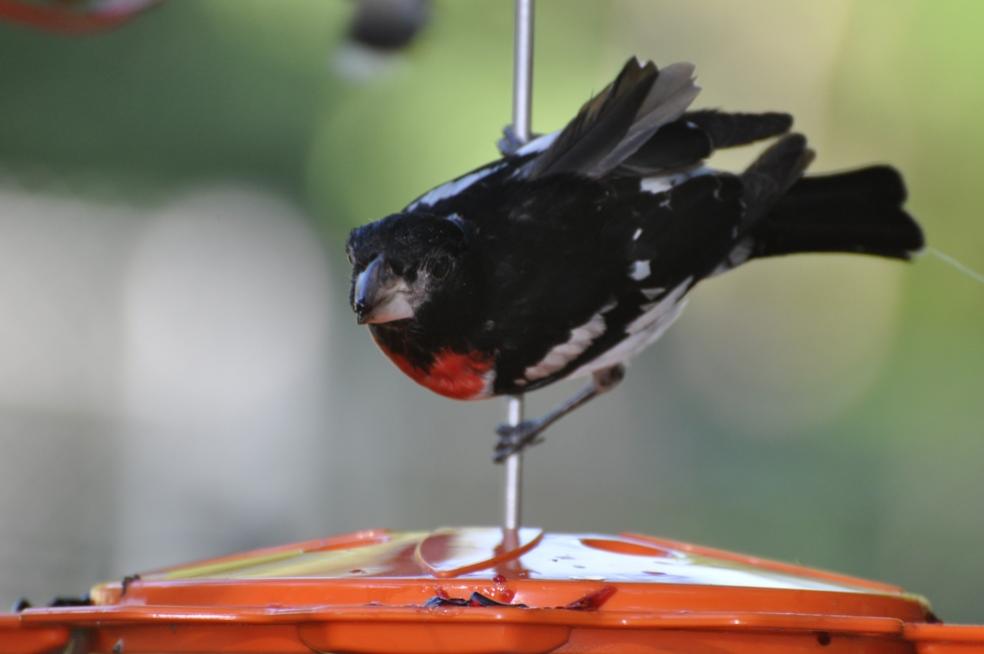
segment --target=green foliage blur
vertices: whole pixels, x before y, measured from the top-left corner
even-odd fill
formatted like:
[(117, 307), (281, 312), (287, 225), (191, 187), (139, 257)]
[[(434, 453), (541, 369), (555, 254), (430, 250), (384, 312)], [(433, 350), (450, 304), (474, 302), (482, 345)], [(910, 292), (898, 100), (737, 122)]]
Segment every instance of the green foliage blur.
[[(891, 581), (928, 596), (946, 621), (984, 621), (984, 287), (929, 253), (909, 265), (839, 256), (764, 262), (706, 285), (668, 338), (643, 356), (611, 405), (627, 411), (618, 423), (601, 423), (589, 412), (576, 418), (610, 444), (603, 455), (580, 459), (559, 431), (529, 459), (529, 520), (565, 530), (645, 531)], [(68, 193), (81, 200), (155, 206), (185, 187), (230, 179), (246, 182), (289, 199), (317, 224), (343, 299), (347, 276), (341, 244), (350, 228), (394, 211), (426, 189), (497, 156), (493, 145), (510, 114), (512, 4), (501, 0), (437, 1), (431, 22), (412, 48), (356, 78), (338, 71), (351, 4), (318, 0), (172, 0), (114, 32), (73, 38), (0, 24), (0, 176), (39, 193)], [(979, 270), (984, 269), (984, 224), (979, 201), (984, 158), (983, 3), (974, 0), (674, 1), (539, 0), (537, 9), (534, 131), (555, 130), (634, 53), (663, 63), (692, 60), (705, 91), (696, 104), (742, 110), (790, 110), (819, 153), (814, 170), (840, 169), (877, 161), (892, 162), (907, 176), (911, 210), (923, 223), (930, 245)], [(343, 333), (365, 357), (376, 356), (364, 334)], [(742, 166), (752, 149), (720, 157), (721, 166)], [(440, 399), (427, 400), (428, 412), (463, 411)]]

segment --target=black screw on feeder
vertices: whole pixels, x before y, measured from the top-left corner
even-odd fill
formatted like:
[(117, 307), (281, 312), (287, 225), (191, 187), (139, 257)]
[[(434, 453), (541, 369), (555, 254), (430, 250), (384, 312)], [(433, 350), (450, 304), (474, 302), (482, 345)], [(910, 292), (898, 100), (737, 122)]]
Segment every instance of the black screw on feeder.
[[(531, 132), (532, 61), (533, 49), (533, 22), (534, 0), (515, 0), (514, 73), (512, 123), (512, 138), (520, 145), (529, 141)], [(511, 453), (505, 461), (504, 527), (508, 530), (517, 530), (521, 524), (522, 492), (522, 451)], [(523, 421), (524, 398), (520, 395), (508, 397), (507, 424), (514, 427)]]

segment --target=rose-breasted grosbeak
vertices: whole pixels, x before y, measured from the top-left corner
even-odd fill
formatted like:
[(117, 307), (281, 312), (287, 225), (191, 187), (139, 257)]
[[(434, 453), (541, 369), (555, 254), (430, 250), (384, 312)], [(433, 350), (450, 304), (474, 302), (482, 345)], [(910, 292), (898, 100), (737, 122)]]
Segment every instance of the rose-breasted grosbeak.
[[(353, 267), (350, 304), (384, 353), (408, 376), (433, 391), (458, 400), (527, 393), (563, 378), (590, 376), (590, 385), (540, 419), (500, 428), (496, 460), (533, 442), (546, 426), (621, 380), (624, 363), (658, 338), (682, 311), (687, 293), (703, 279), (757, 258), (803, 252), (849, 252), (907, 259), (924, 244), (920, 228), (902, 208), (906, 193), (900, 175), (890, 167), (876, 166), (839, 174), (803, 177), (813, 155), (801, 134), (787, 134), (793, 119), (784, 113), (749, 114), (687, 109), (698, 93), (690, 64), (674, 64), (663, 69), (631, 59), (610, 85), (588, 102), (565, 128), (519, 147), (500, 142), (503, 157), (425, 193), (399, 212), (352, 231), (346, 248)], [(701, 163), (715, 150), (782, 135), (742, 173), (710, 169)]]

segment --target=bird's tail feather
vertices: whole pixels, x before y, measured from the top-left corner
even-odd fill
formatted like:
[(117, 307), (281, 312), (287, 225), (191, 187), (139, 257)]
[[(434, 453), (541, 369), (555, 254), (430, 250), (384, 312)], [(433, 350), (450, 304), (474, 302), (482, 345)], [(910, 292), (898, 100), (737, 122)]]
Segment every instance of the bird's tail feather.
[(906, 197), (906, 189), (899, 173), (889, 166), (873, 166), (844, 173), (801, 178), (790, 185), (787, 191), (775, 201), (761, 219), (749, 229), (752, 245), (751, 257), (765, 257), (804, 252), (832, 252), (863, 253), (907, 260), (925, 245), (921, 228), (902, 207)]

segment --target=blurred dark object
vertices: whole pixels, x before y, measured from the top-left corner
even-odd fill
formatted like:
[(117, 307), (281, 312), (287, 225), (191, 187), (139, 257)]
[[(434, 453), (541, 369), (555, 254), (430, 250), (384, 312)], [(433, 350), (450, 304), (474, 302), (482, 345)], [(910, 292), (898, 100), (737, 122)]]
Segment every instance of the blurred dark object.
[(52, 608), (86, 606), (91, 606), (94, 602), (86, 595), (81, 597), (62, 596), (58, 596), (52, 599), (47, 606)]
[[(47, 605), (48, 608), (54, 608), (84, 606), (91, 606), (92, 602), (88, 595), (79, 597), (63, 596), (55, 596)], [(21, 597), (12, 604), (10, 611), (13, 613), (19, 613), (29, 608), (33, 608), (33, 604), (25, 597)]]
[(395, 52), (409, 46), (426, 24), (430, 16), (430, 0), (359, 0), (356, 11), (348, 31), (348, 38), (355, 43), (379, 52)]
[(363, 82), (375, 79), (391, 70), (404, 59), (402, 55), (419, 36), (429, 20), (431, 13), (430, 0), (358, 0), (355, 12), (347, 30), (346, 37), (332, 55), (331, 66), (337, 74), (352, 81)]
[(18, 23), (49, 31), (76, 34), (107, 30), (118, 26), (130, 20), (140, 13), (158, 4), (164, 0), (0, 0), (0, 20)]
[(21, 597), (14, 602), (10, 608), (10, 612), (14, 613), (18, 613), (28, 608), (33, 607), (31, 603), (27, 598)]

